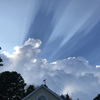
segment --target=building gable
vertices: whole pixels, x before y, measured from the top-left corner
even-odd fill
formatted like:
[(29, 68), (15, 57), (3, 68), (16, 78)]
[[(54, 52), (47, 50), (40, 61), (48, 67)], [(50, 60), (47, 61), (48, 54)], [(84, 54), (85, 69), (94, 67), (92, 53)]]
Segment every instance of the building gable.
[(46, 86), (42, 85), (28, 95), (24, 98), (21, 100), (42, 100), (38, 98), (47, 98), (43, 100), (62, 100), (58, 95), (48, 88)]

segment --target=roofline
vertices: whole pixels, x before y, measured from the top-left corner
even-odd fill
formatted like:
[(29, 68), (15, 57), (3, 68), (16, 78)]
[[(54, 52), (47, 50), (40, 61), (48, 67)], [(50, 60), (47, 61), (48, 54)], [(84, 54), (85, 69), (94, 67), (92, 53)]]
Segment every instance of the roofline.
[(23, 100), (25, 100), (26, 99), (37, 91), (43, 86), (41, 85), (36, 89), (34, 90), (22, 99)]
[(44, 88), (56, 97), (61, 100), (63, 99), (61, 98), (59, 97), (61, 96), (59, 96), (54, 92), (50, 89), (45, 87), (43, 84), (43, 86)]
[(41, 88), (42, 88), (42, 87), (48, 91), (56, 97), (61, 100), (64, 100), (61, 98), (54, 92), (50, 89), (46, 87), (42, 84), (43, 85), (41, 85), (35, 90), (22, 99), (23, 100), (27, 99), (27, 98), (33, 94)]

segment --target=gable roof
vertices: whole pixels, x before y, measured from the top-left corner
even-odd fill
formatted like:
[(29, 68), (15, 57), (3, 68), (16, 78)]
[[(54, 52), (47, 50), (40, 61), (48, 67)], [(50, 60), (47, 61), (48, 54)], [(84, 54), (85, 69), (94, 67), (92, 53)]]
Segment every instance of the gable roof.
[(23, 100), (25, 100), (36, 92), (40, 89), (43, 88), (49, 92), (53, 95), (60, 100), (61, 100), (63, 99), (59, 97), (61, 96), (59, 96), (54, 92), (50, 89), (42, 84), (43, 85), (41, 85), (35, 90), (22, 99)]

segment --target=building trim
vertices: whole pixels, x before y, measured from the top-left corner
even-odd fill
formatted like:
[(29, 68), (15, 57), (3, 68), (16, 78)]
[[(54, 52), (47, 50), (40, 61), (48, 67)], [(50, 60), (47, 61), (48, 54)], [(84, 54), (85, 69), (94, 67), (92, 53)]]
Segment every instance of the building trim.
[(42, 84), (41, 86), (40, 86), (35, 90), (22, 99), (22, 100), (26, 100), (28, 98), (40, 89), (43, 88), (49, 92), (60, 100), (61, 100), (63, 99), (59, 97), (61, 96), (59, 96), (54, 92), (48, 88), (46, 87)]

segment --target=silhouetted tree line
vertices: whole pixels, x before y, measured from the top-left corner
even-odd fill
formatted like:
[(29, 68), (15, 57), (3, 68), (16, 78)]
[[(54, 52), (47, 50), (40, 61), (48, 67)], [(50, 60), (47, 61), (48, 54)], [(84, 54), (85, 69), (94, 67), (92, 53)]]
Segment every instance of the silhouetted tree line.
[[(20, 100), (30, 93), (35, 90), (36, 87), (34, 85), (30, 85), (26, 84), (24, 80), (20, 74), (14, 71), (12, 72), (7, 71), (0, 73), (0, 100)], [(60, 97), (64, 100), (73, 100), (68, 94), (64, 95), (62, 94)], [(100, 94), (99, 94), (92, 100), (100, 100)], [(47, 85), (46, 87), (48, 88)], [(77, 100), (79, 100), (78, 98)]]
[(61, 98), (64, 100), (72, 100), (72, 99), (68, 94), (64, 95), (62, 93)]
[[(2, 60), (0, 56), (0, 66), (3, 66), (2, 62), (4, 61)], [(1, 46), (0, 49), (1, 51)]]
[(0, 73), (0, 100), (20, 100), (34, 90), (35, 90), (35, 89), (34, 85), (27, 85), (24, 81), (24, 80), (21, 75), (16, 72), (12, 72), (7, 71)]
[(100, 100), (100, 94), (99, 94), (92, 100)]

